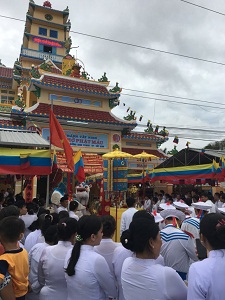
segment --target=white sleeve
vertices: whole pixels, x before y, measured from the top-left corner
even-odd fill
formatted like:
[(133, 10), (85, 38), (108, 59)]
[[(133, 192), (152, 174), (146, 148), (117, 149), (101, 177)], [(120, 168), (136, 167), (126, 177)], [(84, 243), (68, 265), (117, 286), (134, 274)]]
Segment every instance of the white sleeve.
[(94, 267), (95, 275), (97, 279), (99, 284), (104, 291), (107, 297), (110, 298), (116, 298), (117, 294), (117, 290), (115, 284), (115, 280), (112, 274), (106, 261), (100, 254), (98, 258), (96, 258)]
[[(190, 266), (188, 278), (188, 295), (187, 300), (199, 300), (206, 299), (207, 293), (205, 288), (204, 288), (203, 280), (205, 284), (206, 286), (207, 284), (204, 279), (202, 280), (201, 279), (201, 275), (199, 274), (198, 269), (196, 266), (196, 263), (195, 263)], [(201, 280), (202, 282), (200, 282)], [(200, 281), (199, 280), (200, 278)]]
[(44, 249), (38, 264), (38, 281), (41, 287), (43, 287), (45, 284), (45, 277), (43, 267), (44, 262), (46, 258), (46, 249)]
[(194, 239), (193, 239), (189, 237), (188, 241), (187, 242), (186, 244), (185, 242), (185, 246), (182, 242), (182, 239), (181, 242), (186, 250), (187, 253), (191, 260), (192, 259), (194, 261), (198, 261), (198, 256), (197, 258), (196, 250), (194, 242)]
[(122, 234), (122, 232), (126, 230), (126, 228), (125, 217), (123, 213), (121, 217), (120, 232), (120, 237)]
[[(168, 299), (179, 300), (186, 300), (187, 298), (187, 287), (184, 282), (181, 278), (176, 272), (176, 271), (171, 268), (167, 267), (164, 268), (166, 268), (165, 273), (165, 278), (166, 288)], [(198, 300), (195, 298), (191, 299), (194, 300)]]

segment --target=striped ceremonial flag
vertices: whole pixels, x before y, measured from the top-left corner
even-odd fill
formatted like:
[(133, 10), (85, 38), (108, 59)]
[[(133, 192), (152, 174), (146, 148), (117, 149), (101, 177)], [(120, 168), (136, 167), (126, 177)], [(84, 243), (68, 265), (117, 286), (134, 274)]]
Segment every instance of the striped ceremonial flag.
[(9, 174), (32, 175), (49, 175), (51, 172), (51, 154), (50, 150), (39, 150), (29, 149), (29, 154), (27, 149), (20, 149), (0, 148), (0, 174)]
[(85, 177), (84, 166), (81, 150), (78, 150), (74, 156), (74, 173), (77, 179), (80, 183), (85, 181)]

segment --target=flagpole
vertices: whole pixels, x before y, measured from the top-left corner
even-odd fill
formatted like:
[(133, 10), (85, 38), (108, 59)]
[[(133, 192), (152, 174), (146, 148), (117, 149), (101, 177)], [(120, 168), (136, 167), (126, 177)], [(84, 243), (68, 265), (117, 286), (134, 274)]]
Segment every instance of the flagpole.
[[(49, 192), (50, 186), (50, 175), (47, 175), (47, 180), (46, 195), (46, 208), (49, 207), (49, 202), (50, 190)], [(50, 154), (51, 152), (51, 146), (50, 131), (50, 117), (49, 119), (49, 132), (50, 148)], [(53, 112), (53, 100), (51, 96), (51, 108)]]

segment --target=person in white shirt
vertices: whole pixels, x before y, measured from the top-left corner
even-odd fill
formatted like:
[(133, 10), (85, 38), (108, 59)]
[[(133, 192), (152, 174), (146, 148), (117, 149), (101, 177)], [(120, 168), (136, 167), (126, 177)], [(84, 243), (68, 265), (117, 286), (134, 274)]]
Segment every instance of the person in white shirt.
[(120, 235), (122, 235), (122, 232), (128, 229), (133, 217), (133, 216), (137, 211), (138, 210), (134, 208), (135, 204), (135, 199), (131, 197), (129, 198), (127, 198), (126, 201), (128, 208), (125, 212), (122, 213), (121, 218), (120, 231)]
[(105, 215), (101, 217), (101, 219), (103, 227), (103, 235), (100, 244), (94, 247), (94, 251), (98, 253), (103, 256), (108, 264), (109, 267), (112, 274), (113, 274), (113, 268), (112, 261), (113, 255), (115, 248), (121, 245), (120, 243), (117, 243), (112, 240), (112, 238), (115, 232), (116, 228), (116, 223), (114, 217), (110, 215)]
[(200, 238), (203, 245), (208, 251), (209, 254), (207, 258), (199, 262), (193, 263), (190, 267), (188, 279), (188, 300), (201, 300), (205, 299), (210, 300), (219, 300), (224, 299), (225, 265), (225, 216), (219, 213), (211, 213), (204, 216), (200, 223)]
[[(114, 274), (116, 279), (118, 290), (118, 300), (125, 300), (123, 293), (122, 285), (121, 280), (121, 273), (123, 264), (126, 258), (134, 256), (133, 252), (125, 248), (121, 245), (114, 250), (113, 257), (112, 261)], [(141, 211), (136, 212), (133, 217), (133, 220), (139, 218), (147, 218), (147, 219), (151, 216), (148, 212), (144, 210), (139, 210)], [(154, 217), (155, 221), (155, 223), (160, 223), (163, 219), (160, 215), (155, 212), (152, 216)], [(164, 265), (164, 261), (163, 257), (160, 254), (159, 256), (156, 260), (158, 264)]]
[(160, 213), (165, 220), (165, 228), (161, 230), (161, 235), (163, 243), (161, 249), (161, 254), (164, 258), (165, 265), (171, 267), (180, 275), (183, 280), (186, 280), (188, 271), (189, 270), (190, 260), (196, 261), (198, 260), (195, 249), (194, 240), (188, 235), (182, 231), (179, 227), (179, 222), (185, 220), (185, 214), (178, 210), (171, 209), (173, 210), (165, 210)]
[(133, 220), (130, 225), (128, 230), (124, 231), (121, 237), (121, 241), (124, 247), (134, 252), (136, 256), (126, 258), (123, 264), (121, 276), (122, 286), (125, 300), (142, 299), (154, 300), (156, 299), (165, 300), (169, 299), (178, 300), (186, 300), (187, 294), (187, 288), (185, 284), (176, 272), (171, 268), (163, 266), (156, 261), (160, 253), (160, 250), (162, 243), (158, 226), (155, 222), (153, 217), (149, 215), (149, 218), (138, 218)]
[(69, 204), (69, 217), (74, 218), (75, 218), (78, 222), (79, 218), (76, 213), (77, 209), (78, 209), (79, 203), (78, 201), (74, 200), (75, 201), (71, 201)]
[(68, 211), (68, 196), (66, 195), (67, 196), (63, 196), (60, 200), (60, 205), (57, 210), (58, 214), (60, 211)]
[(150, 211), (151, 205), (151, 199), (150, 201), (149, 197), (145, 196), (145, 199), (143, 207), (145, 210)]
[(38, 281), (42, 288), (40, 291), (39, 300), (59, 300), (67, 298), (67, 289), (65, 277), (64, 262), (66, 256), (68, 251), (72, 248), (74, 243), (77, 230), (77, 221), (73, 218), (64, 218), (59, 221), (58, 226), (58, 238), (59, 240), (57, 245), (45, 248), (40, 259), (38, 267)]
[(72, 250), (67, 253), (64, 266), (66, 271), (65, 275), (67, 286), (68, 297), (64, 297), (61, 299), (70, 300), (105, 300), (111, 298), (116, 298), (117, 293), (114, 278), (104, 257), (94, 251), (93, 247), (100, 244), (102, 237), (102, 226), (101, 219), (95, 215), (85, 215), (79, 219), (77, 230), (76, 242)]
[(30, 270), (29, 277), (29, 281), (31, 289), (31, 293), (30, 291), (26, 296), (26, 300), (39, 300), (39, 293), (41, 289), (42, 286), (39, 284), (38, 279), (38, 266), (40, 258), (44, 249), (48, 246), (57, 244), (58, 240), (57, 233), (57, 225), (53, 225), (48, 228), (44, 234), (45, 242), (43, 243), (39, 243), (33, 246), (29, 253), (29, 264)]
[(216, 207), (214, 203), (209, 199), (209, 195), (206, 191), (203, 195), (202, 193), (201, 200), (201, 201), (206, 203), (207, 204), (211, 205), (211, 208), (209, 209), (209, 213), (215, 213), (216, 211)]

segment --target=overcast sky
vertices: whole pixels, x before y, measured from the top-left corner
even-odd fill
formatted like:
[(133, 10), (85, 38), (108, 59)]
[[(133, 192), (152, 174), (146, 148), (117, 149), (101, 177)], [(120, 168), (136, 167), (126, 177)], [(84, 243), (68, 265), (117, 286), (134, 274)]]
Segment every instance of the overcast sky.
[[(136, 111), (137, 118), (143, 114), (142, 122), (138, 122), (144, 126), (149, 118), (154, 125), (173, 127), (176, 129), (168, 129), (171, 135), (169, 141), (163, 144), (161, 148), (173, 149), (173, 135), (178, 135), (179, 139), (178, 150), (184, 148), (187, 141), (191, 142), (190, 147), (203, 147), (213, 139), (220, 140), (225, 138), (224, 118), (225, 110), (225, 66), (161, 53), (93, 38), (70, 32), (74, 46), (79, 46), (77, 53), (78, 58), (85, 64), (86, 71), (97, 80), (105, 71), (112, 85), (119, 81), (119, 86), (124, 88), (120, 99), (122, 104), (113, 110), (114, 114), (121, 118), (127, 114), (125, 110), (129, 107)], [(64, 10), (68, 4), (70, 10), (71, 30), (124, 42), (218, 62), (225, 63), (225, 16), (213, 13), (188, 4), (178, 0), (113, 0), (109, 1), (103, 0), (51, 0), (52, 7), (59, 10)], [(0, 58), (5, 66), (12, 67), (20, 52), (24, 27), (24, 23), (19, 21), (7, 19), (0, 17), (0, 34), (1, 38), (0, 49)], [(28, 7), (28, 0), (11, 0), (9, 1), (1, 1), (1, 15), (12, 17), (24, 20)], [(193, 3), (201, 5), (225, 14), (225, 1), (221, 0), (192, 0)], [(129, 89), (167, 95), (220, 103), (216, 104), (156, 95), (125, 90)], [(209, 129), (216, 132), (198, 131), (195, 129)], [(44, 1), (35, 0), (36, 4), (42, 5)], [(72, 49), (71, 54), (76, 54), (76, 49)], [(145, 127), (140, 127), (136, 130), (143, 131)], [(195, 104), (193, 105), (181, 104), (182, 102)], [(182, 128), (193, 128), (193, 130), (175, 128)], [(162, 99), (170, 101), (161, 101), (157, 99)]]

